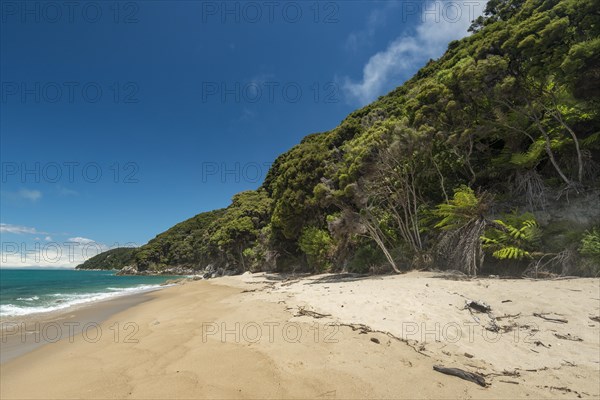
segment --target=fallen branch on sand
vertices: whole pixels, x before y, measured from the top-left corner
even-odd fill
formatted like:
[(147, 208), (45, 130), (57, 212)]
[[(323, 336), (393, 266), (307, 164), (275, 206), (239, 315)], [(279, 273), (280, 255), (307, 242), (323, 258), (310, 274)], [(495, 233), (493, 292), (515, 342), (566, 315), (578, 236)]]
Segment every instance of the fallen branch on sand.
[(407, 339), (400, 338), (389, 332), (385, 331), (373, 330), (369, 326), (362, 324), (350, 324), (340, 323), (339, 326), (345, 326), (349, 327), (354, 331), (359, 331), (360, 334), (375, 333), (379, 333), (384, 334), (389, 337), (396, 340), (404, 343), (410, 347), (416, 352), (424, 356), (429, 357), (429, 355), (422, 352), (426, 348), (422, 345), (418, 348), (410, 343)]
[(436, 371), (445, 374), (455, 376), (460, 378), (477, 384), (483, 387), (487, 386), (485, 379), (481, 374), (469, 372), (461, 369), (455, 368), (447, 368), (443, 366), (435, 365), (432, 368)]
[(491, 306), (490, 306), (486, 303), (482, 301), (470, 300), (469, 300), (465, 302), (465, 308), (467, 308), (475, 310), (483, 313), (487, 313), (491, 311)]
[[(491, 311), (491, 307), (486, 303), (482, 301), (471, 300), (467, 300), (463, 309), (468, 310), (473, 318), (479, 325), (484, 327), (487, 330), (493, 332), (497, 332), (501, 329), (496, 322), (496, 318), (492, 315)], [(473, 314), (473, 310), (482, 313), (487, 314), (490, 319), (490, 323), (486, 326), (481, 323), (480, 319)]]
[(584, 340), (576, 336), (572, 336), (572, 335), (568, 333), (565, 335), (560, 334), (558, 333), (554, 333), (554, 336), (560, 339), (574, 341), (580, 342)]
[(298, 307), (298, 313), (294, 316), (309, 316), (318, 319), (322, 318), (329, 317), (332, 315), (330, 314), (324, 314), (313, 311), (307, 310), (303, 307)]
[(572, 393), (576, 394), (578, 398), (582, 398), (581, 394), (590, 395), (584, 392), (580, 393), (567, 387), (563, 387), (549, 386), (545, 385), (543, 386), (537, 385), (538, 388), (548, 389), (551, 391), (555, 390), (558, 391), (565, 393)]
[(515, 318), (520, 316), (521, 314), (522, 313), (519, 313), (515, 314), (511, 314), (513, 315), (507, 314), (506, 314), (502, 316), (496, 317), (496, 320), (499, 320), (507, 318)]
[(555, 318), (546, 317), (545, 314), (537, 313), (533, 313), (533, 316), (535, 316), (551, 322), (562, 323), (568, 323), (568, 320), (565, 319)]

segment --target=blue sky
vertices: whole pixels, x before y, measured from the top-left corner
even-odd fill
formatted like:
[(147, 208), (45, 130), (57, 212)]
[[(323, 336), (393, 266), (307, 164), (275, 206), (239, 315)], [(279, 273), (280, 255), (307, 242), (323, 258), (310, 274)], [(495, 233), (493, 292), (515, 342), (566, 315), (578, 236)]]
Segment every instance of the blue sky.
[(414, 74), (427, 60), (441, 56), (449, 41), (466, 35), (469, 23), (485, 2), (338, 1), (218, 2), (206, 1), (60, 2), (0, 0), (0, 152), (2, 168), (0, 199), (0, 233), (2, 237), (2, 266), (72, 266), (103, 249), (126, 244), (142, 244), (173, 225), (200, 212), (227, 206), (234, 193), (259, 187), (270, 163), (308, 134), (334, 128), (348, 113), (390, 91)]

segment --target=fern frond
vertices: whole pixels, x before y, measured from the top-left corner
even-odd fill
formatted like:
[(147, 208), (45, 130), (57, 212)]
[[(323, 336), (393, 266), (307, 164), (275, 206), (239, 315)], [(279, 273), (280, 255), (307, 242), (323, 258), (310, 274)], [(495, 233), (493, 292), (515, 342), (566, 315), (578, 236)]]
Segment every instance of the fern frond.
[(520, 248), (512, 246), (508, 246), (510, 247), (505, 247), (494, 252), (493, 255), (496, 258), (501, 260), (510, 259), (516, 260), (521, 259), (526, 257), (530, 257), (530, 253)]
[(521, 167), (530, 168), (534, 167), (542, 159), (545, 152), (545, 141), (542, 139), (538, 139), (530, 145), (527, 151), (523, 153), (516, 153), (512, 154), (510, 161), (513, 164)]
[(600, 131), (595, 133), (580, 141), (582, 147), (585, 148), (592, 148), (596, 147), (600, 145)]

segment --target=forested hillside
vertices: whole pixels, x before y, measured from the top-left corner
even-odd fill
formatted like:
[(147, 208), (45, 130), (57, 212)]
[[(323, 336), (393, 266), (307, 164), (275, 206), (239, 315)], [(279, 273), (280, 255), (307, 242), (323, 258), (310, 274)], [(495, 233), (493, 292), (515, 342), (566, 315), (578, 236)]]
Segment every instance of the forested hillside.
[(137, 251), (137, 248), (116, 248), (100, 253), (95, 256), (90, 258), (83, 263), (77, 266), (76, 269), (86, 270), (87, 269), (101, 269), (103, 270), (120, 269), (125, 266), (132, 264), (135, 260), (135, 255)]
[(335, 130), (309, 135), (299, 144), (276, 159), (262, 186), (256, 191), (239, 193), (227, 209), (201, 214), (166, 231), (135, 252), (138, 271), (155, 271), (176, 266), (202, 270), (209, 265), (231, 271), (284, 270), (373, 272), (428, 267), (457, 269), (472, 274), (487, 270), (498, 271), (597, 275), (600, 270), (600, 212), (598, 204), (600, 145), (600, 5), (596, 0), (489, 0), (485, 15), (472, 23), (472, 36), (450, 43), (447, 52), (438, 60), (429, 62), (414, 77), (389, 94), (348, 116)]

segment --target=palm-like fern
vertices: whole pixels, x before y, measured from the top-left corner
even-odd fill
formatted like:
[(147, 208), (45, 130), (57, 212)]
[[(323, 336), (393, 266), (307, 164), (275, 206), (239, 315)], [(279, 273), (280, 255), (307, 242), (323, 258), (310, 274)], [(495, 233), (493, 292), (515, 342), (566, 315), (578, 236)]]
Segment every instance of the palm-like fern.
[(478, 195), (470, 188), (466, 186), (461, 186), (455, 190), (453, 198), (446, 203), (439, 204), (433, 212), (434, 216), (441, 220), (434, 226), (443, 230), (436, 248), (438, 261), (443, 262), (455, 269), (459, 269), (471, 275), (475, 275), (483, 263), (484, 255), (480, 238), (483, 234), (488, 221), (484, 217), (485, 212), (491, 201), (490, 196), (485, 193)]
[(536, 249), (540, 236), (540, 229), (534, 217), (530, 214), (525, 214), (519, 217), (513, 214), (506, 218), (506, 222), (499, 219), (495, 220), (493, 227), (489, 228), (481, 238), (485, 250), (492, 251), (493, 257), (502, 260), (508, 259), (517, 260), (525, 258), (532, 258), (534, 250)]
[(599, 264), (600, 264), (600, 229), (594, 228), (593, 229), (585, 232), (581, 240), (581, 245), (579, 249), (580, 253), (585, 256)]
[(511, 156), (510, 162), (515, 165), (522, 167), (531, 168), (535, 167), (540, 161), (545, 153), (545, 141), (542, 139), (538, 139), (530, 145), (527, 151), (522, 153), (513, 153)]
[(464, 185), (456, 189), (453, 198), (447, 203), (439, 204), (433, 212), (436, 217), (441, 218), (435, 227), (445, 230), (452, 230), (460, 228), (470, 221), (479, 217), (481, 213), (482, 199), (476, 196), (472, 189)]

